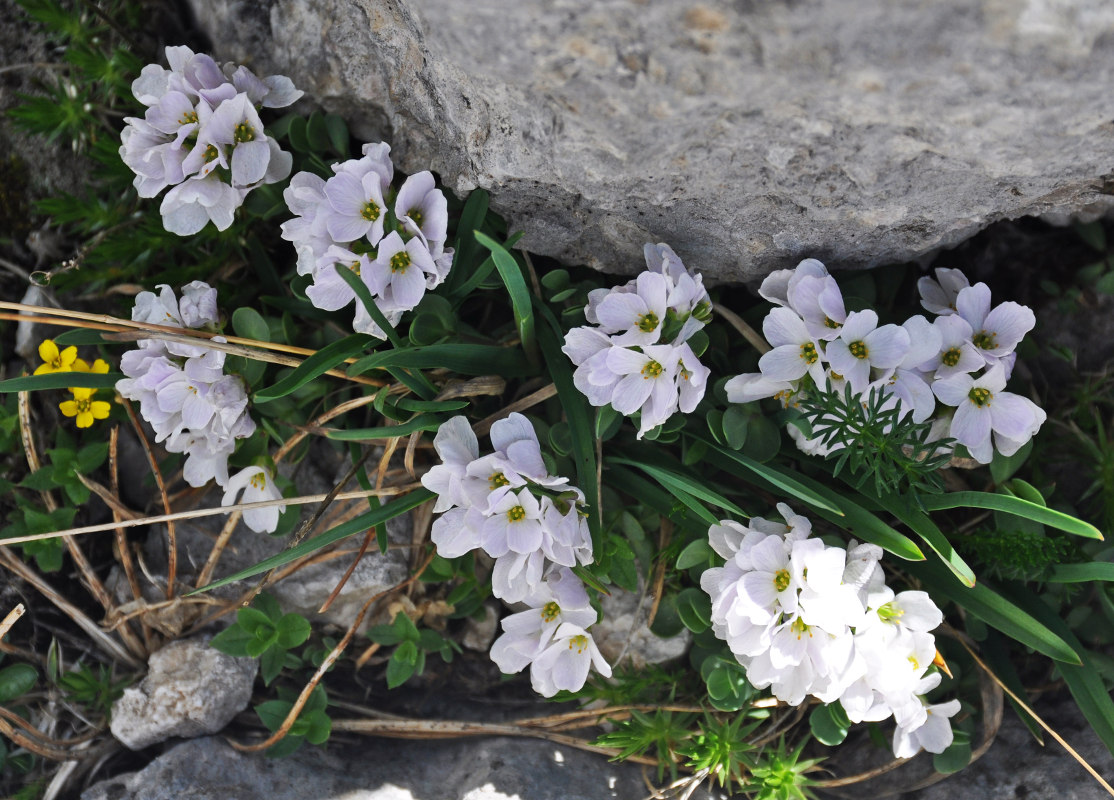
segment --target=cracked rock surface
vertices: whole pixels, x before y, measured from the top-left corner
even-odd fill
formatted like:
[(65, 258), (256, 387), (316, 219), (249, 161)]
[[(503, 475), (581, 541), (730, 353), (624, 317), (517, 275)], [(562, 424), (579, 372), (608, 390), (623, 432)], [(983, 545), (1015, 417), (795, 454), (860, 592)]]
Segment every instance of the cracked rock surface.
[(1108, 90), (1114, 78), (1114, 7), (1105, 0), (894, 0), (882, 4), (865, 0), (703, 0), (471, 0), (188, 0), (219, 57), (290, 76), (312, 101), (347, 118), (358, 138), (393, 142), (396, 161), (407, 173), (432, 168), (453, 190), (490, 189), (492, 206), (525, 232), (524, 249), (624, 274), (640, 270), (643, 242), (669, 241), (688, 264), (718, 279), (748, 280), (812, 255), (835, 267), (865, 267), (914, 259), (964, 240), (994, 221), (1032, 215), (1094, 217), (1112, 205), (1103, 187), (1114, 160), (1114, 121)]

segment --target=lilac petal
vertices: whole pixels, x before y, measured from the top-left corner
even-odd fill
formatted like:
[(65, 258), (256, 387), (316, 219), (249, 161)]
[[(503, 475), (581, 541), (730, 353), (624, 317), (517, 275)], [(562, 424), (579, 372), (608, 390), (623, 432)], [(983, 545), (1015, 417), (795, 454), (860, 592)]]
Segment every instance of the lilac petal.
[(650, 357), (643, 353), (638, 353), (627, 348), (619, 347), (614, 347), (607, 351), (606, 365), (609, 370), (620, 375), (635, 375), (641, 378), (641, 371), (650, 362)]
[(942, 345), (942, 332), (921, 315), (915, 315), (901, 325), (909, 335), (910, 343), (909, 349), (899, 366), (908, 369), (912, 369), (928, 361), (940, 352)]
[(1020, 305), (1014, 302), (1004, 302), (989, 312), (983, 324), (983, 329), (994, 337), (997, 346), (991, 352), (1001, 354), (1008, 350), (1012, 350), (1035, 325), (1035, 315), (1029, 307)]
[(796, 312), (788, 308), (773, 308), (767, 315), (763, 323), (763, 332), (766, 339), (772, 347), (776, 348), (783, 345), (795, 344), (800, 345), (812, 339), (804, 322)]
[(965, 445), (970, 449), (978, 447), (984, 443), (989, 442), (991, 432), (992, 420), (989, 407), (979, 407), (969, 400), (958, 406), (952, 421), (950, 433), (958, 442)]
[(265, 139), (240, 143), (234, 150), (231, 162), (233, 184), (237, 186), (248, 186), (262, 180), (266, 172), (270, 159), (270, 147)]
[(615, 410), (625, 415), (629, 415), (640, 409), (650, 395), (653, 388), (654, 381), (648, 379), (636, 373), (628, 375), (618, 382), (615, 388), (611, 402)]
[(984, 321), (990, 310), (991, 300), (991, 293), (989, 287), (981, 282), (973, 286), (962, 289), (956, 299), (956, 308), (959, 315), (972, 326), (973, 331), (981, 330), (984, 326)]
[(1021, 439), (1030, 434), (1036, 424), (1039, 407), (1028, 398), (1008, 392), (999, 392), (994, 395), (989, 407), (993, 430), (1009, 439)]
[(395, 272), (391, 280), (391, 286), (395, 302), (400, 306), (407, 309), (415, 307), (421, 300), (425, 292), (425, 281), (423, 273), (414, 263), (404, 269)]
[(968, 374), (960, 374), (952, 377), (935, 381), (932, 386), (933, 392), (940, 401), (948, 406), (957, 407), (968, 401), (968, 396), (974, 385), (974, 381)]
[(638, 294), (611, 294), (602, 301), (597, 310), (597, 315), (601, 327), (612, 332), (624, 331), (636, 325), (640, 317), (646, 314), (648, 310), (646, 303)]
[(797, 344), (788, 344), (775, 348), (762, 356), (759, 361), (759, 367), (764, 377), (772, 381), (795, 381), (804, 376), (810, 366), (803, 356), (801, 346)]
[(863, 341), (867, 348), (868, 358), (872, 366), (884, 369), (895, 367), (904, 359), (909, 350), (910, 344), (910, 337), (908, 332), (900, 326), (889, 324), (878, 328), (866, 335)]
[(845, 342), (850, 343), (862, 340), (878, 326), (878, 314), (872, 310), (867, 310), (851, 312), (845, 322), (839, 337)]

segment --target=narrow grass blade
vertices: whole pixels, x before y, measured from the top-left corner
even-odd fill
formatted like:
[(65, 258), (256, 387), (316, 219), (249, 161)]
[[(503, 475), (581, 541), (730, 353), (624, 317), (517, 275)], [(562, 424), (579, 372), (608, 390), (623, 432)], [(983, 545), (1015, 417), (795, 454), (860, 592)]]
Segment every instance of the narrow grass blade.
[(395, 348), (403, 348), (403, 343), (398, 334), (378, 306), (366, 285), (361, 278), (346, 266), (336, 262), (333, 266), (336, 272), (353, 290), (360, 302), (376, 324), (383, 330), (385, 335)]
[(570, 363), (561, 349), (563, 338), (562, 330), (548, 308), (539, 300), (537, 304), (537, 311), (542, 321), (538, 333), (538, 342), (544, 357), (544, 366), (556, 388), (571, 435), (572, 445), (572, 454), (576, 468), (577, 485), (585, 494), (586, 502), (590, 510), (588, 519), (594, 542), (599, 542), (602, 528), (600, 501), (598, 492), (596, 450), (593, 417), (587, 400), (574, 385)]
[(671, 496), (637, 474), (623, 467), (612, 464), (606, 469), (607, 481), (609, 486), (630, 496), (652, 509), (660, 515), (700, 535), (706, 535), (709, 525), (716, 524), (720, 521), (690, 495), (686, 495), (686, 499), (678, 498), (686, 509), (692, 510), (693, 514), (680, 514), (669, 500)]
[(881, 507), (893, 514), (922, 539), (940, 557), (951, 572), (961, 581), (968, 586), (974, 586), (977, 579), (972, 569), (954, 549), (944, 534), (928, 515), (908, 507), (900, 500), (892, 496), (878, 496), (870, 495), (871, 499), (879, 503)]
[(1079, 663), (1058, 663), (1056, 666), (1084, 715), (1096, 733), (1110, 751), (1114, 754), (1114, 702), (1091, 658), (1091, 654), (1079, 641), (1059, 615), (1035, 594), (1022, 588), (1010, 593), (1009, 598), (1057, 633), (1079, 654)]
[(1082, 537), (1100, 540), (1104, 538), (1101, 532), (1093, 525), (1069, 515), (1021, 498), (1002, 494), (979, 492), (954, 492), (940, 495), (921, 497), (921, 504), (927, 510), (941, 510), (959, 508), (977, 508), (997, 511), (1025, 518)]
[(201, 593), (281, 567), (308, 554), (341, 540), (356, 533), (366, 530), (403, 514), (413, 509), (435, 496), (431, 491), (421, 488), (378, 508), (373, 509), (329, 530), (234, 574), (200, 588), (189, 594)]
[(332, 430), (327, 433), (328, 438), (343, 441), (364, 441), (390, 439), (408, 435), (419, 430), (432, 430), (438, 428), (444, 420), (439, 417), (428, 414), (419, 414), (418, 416), (394, 426), (386, 426), (358, 429), (352, 429)]
[[(644, 472), (656, 481), (669, 492), (683, 501), (685, 497), (695, 498), (743, 517), (749, 517), (745, 511), (725, 497), (694, 478), (649, 463), (620, 458), (608, 458), (605, 462), (634, 467)], [(719, 523), (718, 519), (713, 516), (710, 524)]]
[(366, 350), (368, 346), (377, 341), (372, 337), (365, 334), (353, 334), (328, 345), (310, 356), (291, 373), (272, 385), (256, 392), (252, 397), (254, 403), (265, 403), (285, 396), (298, 389), (328, 371), (334, 369), (343, 364), (345, 360)]
[(522, 271), (518, 263), (502, 245), (480, 231), (475, 231), (475, 239), (491, 252), (496, 267), (506, 286), (510, 296), (516, 322), (524, 350), (531, 362), (537, 363), (538, 354), (535, 336), (535, 322), (531, 295)]
[(952, 572), (935, 560), (905, 564), (905, 568), (914, 576), (922, 580), (930, 592), (950, 600), (987, 624), (1019, 642), (1065, 664), (1080, 664), (1081, 660), (1075, 649), (1060, 635), (1006, 598), (983, 583), (973, 586), (967, 586)]
[(792, 497), (814, 507), (826, 510), (842, 517), (844, 512), (835, 500), (812, 490), (794, 476), (776, 468), (756, 461), (743, 454), (721, 447), (709, 439), (697, 436), (709, 446), (709, 455), (719, 466), (727, 471), (731, 471), (730, 465), (725, 465), (726, 460), (763, 478), (766, 482), (787, 493)]
[(1114, 563), (1106, 562), (1093, 562), (1089, 563), (1061, 564), (1053, 565), (1046, 580), (1055, 583), (1072, 583), (1096, 581), (1114, 581)]
[(121, 373), (98, 373), (70, 371), (18, 377), (0, 381), (0, 393), (54, 389), (63, 389), (71, 387), (80, 387), (101, 389), (106, 388), (114, 388), (117, 382), (127, 377)]
[(357, 361), (348, 368), (348, 374), (355, 376), (374, 369), (385, 369), (389, 367), (401, 367), (423, 369), (444, 368), (461, 374), (474, 375), (487, 375), (496, 374), (506, 377), (523, 377), (535, 373), (519, 349), (486, 345), (456, 344), (438, 344), (390, 350), (371, 354)]

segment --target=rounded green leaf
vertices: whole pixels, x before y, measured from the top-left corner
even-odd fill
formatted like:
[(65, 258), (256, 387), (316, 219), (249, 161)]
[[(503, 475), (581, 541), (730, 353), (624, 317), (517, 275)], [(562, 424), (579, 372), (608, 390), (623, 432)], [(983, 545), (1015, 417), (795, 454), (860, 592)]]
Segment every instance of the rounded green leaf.
[(10, 665), (0, 670), (0, 703), (8, 703), (15, 700), (32, 689), (37, 681), (38, 674), (35, 668), (27, 664), (20, 663)]

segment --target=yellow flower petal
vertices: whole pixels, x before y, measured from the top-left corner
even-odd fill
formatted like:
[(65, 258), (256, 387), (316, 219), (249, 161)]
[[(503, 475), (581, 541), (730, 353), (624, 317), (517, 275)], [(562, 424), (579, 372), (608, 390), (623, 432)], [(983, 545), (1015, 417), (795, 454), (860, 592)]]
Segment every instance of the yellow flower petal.
[(59, 404), (59, 407), (62, 413), (67, 417), (72, 417), (77, 415), (78, 411), (76, 401), (71, 400), (69, 401), (64, 401)]
[(94, 362), (91, 368), (91, 372), (95, 374), (107, 374), (109, 370), (109, 364), (103, 359), (98, 358)]
[(56, 345), (52, 339), (45, 339), (40, 344), (38, 348), (38, 352), (41, 359), (45, 362), (54, 362), (59, 356), (59, 351)]
[(88, 363), (84, 360), (80, 358), (76, 358), (72, 366), (73, 371), (87, 373), (91, 371)]
[(84, 411), (77, 415), (77, 427), (82, 428), (86, 428), (91, 427), (94, 421), (94, 415), (89, 411)]
[(95, 389), (84, 387), (71, 387), (70, 390), (73, 394), (76, 401), (89, 400), (96, 391)]
[(95, 401), (90, 404), (92, 415), (95, 419), (104, 419), (109, 416), (111, 408), (111, 404), (104, 401)]
[(60, 352), (60, 359), (62, 370), (70, 369), (77, 358), (77, 346), (71, 346)]

